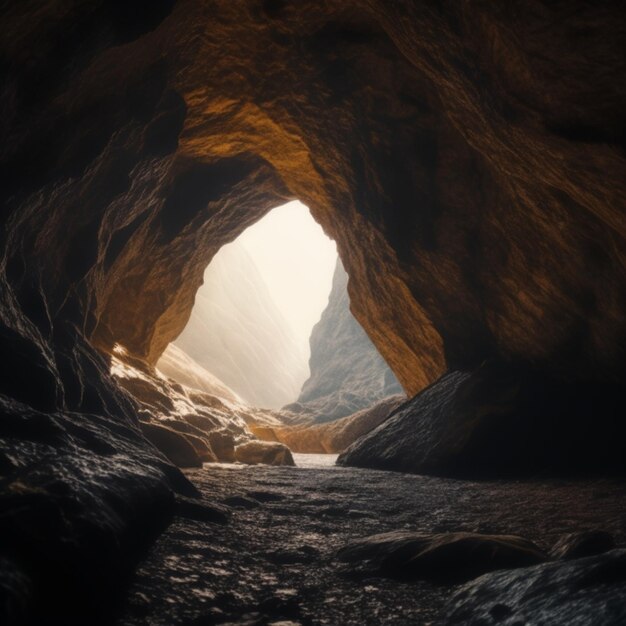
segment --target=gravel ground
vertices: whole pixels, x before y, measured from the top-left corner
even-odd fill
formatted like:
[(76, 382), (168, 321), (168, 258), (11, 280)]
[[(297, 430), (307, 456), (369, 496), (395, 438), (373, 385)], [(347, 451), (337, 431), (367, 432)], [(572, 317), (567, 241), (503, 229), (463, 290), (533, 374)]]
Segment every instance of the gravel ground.
[(611, 532), (621, 545), (626, 537), (626, 482), (605, 480), (587, 481), (550, 480), (510, 482), (472, 482), (333, 466), (332, 455), (295, 455), (297, 468), (208, 464), (203, 469), (186, 472), (208, 501), (231, 505), (232, 517), (226, 526), (178, 518), (158, 540), (136, 573), (119, 626), (240, 624), (329, 625), (427, 624), (434, 621), (454, 588), (437, 586), (423, 582), (405, 583), (377, 578), (356, 581), (333, 556), (337, 549), (353, 538), (402, 528), (426, 532), (464, 531), (519, 534), (548, 549), (561, 534), (594, 527)]

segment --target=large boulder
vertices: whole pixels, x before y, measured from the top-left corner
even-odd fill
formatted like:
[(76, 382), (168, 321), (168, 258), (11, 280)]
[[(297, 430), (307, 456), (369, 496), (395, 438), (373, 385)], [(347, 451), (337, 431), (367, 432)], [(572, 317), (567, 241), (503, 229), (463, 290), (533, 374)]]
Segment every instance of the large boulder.
[(423, 579), (443, 583), (456, 583), (466, 581), (493, 570), (523, 567), (547, 560), (547, 555), (533, 543), (521, 537), (506, 535), (490, 535), (461, 532), (456, 533), (424, 534), (407, 531), (396, 531), (371, 536), (356, 540), (339, 550), (337, 556), (340, 561), (351, 563), (359, 574), (365, 576), (376, 575), (400, 579)]
[(616, 550), (600, 555), (582, 559), (541, 564), (533, 567), (487, 574), (467, 584), (449, 600), (438, 626), (513, 626), (519, 624), (534, 624), (562, 626), (622, 626), (626, 620), (626, 550)]
[(251, 441), (236, 446), (235, 451), (235, 459), (239, 462), (247, 464), (254, 464), (281, 465), (294, 466), (295, 464), (290, 450), (283, 444), (274, 442), (256, 441)]
[(184, 434), (171, 429), (161, 424), (145, 422), (141, 422), (141, 430), (145, 437), (173, 463), (180, 467), (202, 467), (202, 459), (193, 443), (190, 441), (190, 437)]
[(626, 471), (626, 423), (621, 418), (621, 390), (600, 384), (568, 384), (496, 361), (489, 361), (473, 371), (451, 372), (410, 400), (377, 428), (358, 440), (338, 457), (338, 464), (421, 473), (461, 476), (493, 476), (564, 472)]

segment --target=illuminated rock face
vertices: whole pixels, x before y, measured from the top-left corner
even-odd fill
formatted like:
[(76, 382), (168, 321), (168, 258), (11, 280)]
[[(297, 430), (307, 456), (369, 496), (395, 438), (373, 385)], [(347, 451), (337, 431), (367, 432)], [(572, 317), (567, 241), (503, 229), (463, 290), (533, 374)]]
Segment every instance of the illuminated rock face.
[(310, 337), (311, 355), (309, 362), (311, 376), (305, 381), (296, 403), (284, 407), (297, 414), (299, 423), (323, 423), (345, 417), (375, 404), (389, 396), (403, 392), (396, 378), (351, 313), (347, 289), (348, 277), (339, 259), (336, 266), (328, 304), (319, 321), (313, 329)]
[[(4, 89), (3, 191), (7, 199), (3, 303), (7, 328), (29, 336), (25, 316), (46, 335), (51, 322), (70, 322), (82, 336), (106, 350), (116, 341), (153, 362), (186, 324), (204, 268), (217, 249), (285, 198), (300, 197), (336, 242), (350, 278), (351, 307), (409, 394), (415, 392), (451, 367), (473, 366), (489, 355), (524, 361), (569, 378), (619, 380), (624, 369), (623, 205), (624, 173), (619, 19), (590, 7), (566, 14), (548, 6), (526, 11), (451, 3), (438, 11), (410, 3), (328, 1), (322, 4), (184, 2), (156, 11), (121, 31), (116, 15), (103, 17), (93, 8), (78, 7), (104, 31), (79, 33), (62, 53), (77, 60), (69, 67), (54, 47), (75, 17), (70, 6), (43, 8), (38, 20), (16, 9), (6, 16), (5, 58), (16, 60)], [(35, 41), (39, 53), (17, 63)]]
[[(215, 252), (274, 206), (298, 197), (334, 239), (349, 276), (351, 309), (410, 396), (450, 369), (470, 371), (490, 356), (583, 386), (590, 380), (621, 386), (626, 368), (624, 199), (626, 195), (623, 76), (623, 12), (619, 3), (510, 3), (335, 0), (316, 2), (189, 0), (133, 3), (133, 10), (99, 0), (3, 4), (0, 64), (2, 68), (0, 165), (2, 204), (0, 238), (0, 393), (9, 398), (2, 408), (0, 465), (5, 473), (38, 462), (37, 471), (19, 476), (25, 514), (56, 493), (45, 478), (63, 475), (52, 451), (63, 448), (72, 459), (62, 466), (75, 468), (59, 515), (80, 516), (70, 502), (84, 488), (109, 505), (111, 542), (133, 541), (119, 504), (160, 492), (163, 501), (185, 482), (140, 436), (133, 401), (111, 378), (106, 356), (116, 343), (153, 364), (186, 325), (203, 272)], [(76, 545), (75, 577), (55, 581), (47, 618), (67, 623), (62, 600), (79, 578), (81, 553), (95, 562), (106, 554), (104, 547)], [(70, 536), (94, 537), (102, 516), (88, 529), (65, 529)], [(36, 590), (48, 588), (47, 579), (27, 570)], [(100, 568), (103, 578), (122, 561)], [(20, 518), (12, 528), (28, 529)], [(93, 590), (108, 586), (94, 580)]]

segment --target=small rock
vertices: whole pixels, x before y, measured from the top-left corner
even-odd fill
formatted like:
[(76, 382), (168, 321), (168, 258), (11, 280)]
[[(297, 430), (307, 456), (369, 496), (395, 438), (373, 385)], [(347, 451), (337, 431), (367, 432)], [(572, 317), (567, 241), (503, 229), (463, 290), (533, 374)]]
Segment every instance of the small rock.
[(431, 535), (399, 531), (375, 535), (352, 542), (338, 552), (338, 560), (359, 564), (357, 572), (369, 575), (375, 574), (400, 579), (423, 579), (444, 583), (450, 583), (466, 581), (492, 570), (521, 567), (537, 564), (547, 559), (547, 555), (533, 543), (520, 537), (507, 535), (486, 535), (470, 533), (445, 533)]
[(562, 536), (554, 545), (550, 551), (550, 555), (555, 558), (565, 560), (585, 557), (603, 553), (615, 548), (615, 542), (613, 537), (610, 533), (599, 530), (588, 530), (585, 531), (567, 534)]
[(260, 506), (260, 502), (256, 500), (242, 496), (233, 496), (222, 500), (223, 503), (234, 508), (251, 509)]
[(227, 508), (213, 503), (208, 503), (204, 501), (177, 495), (176, 498), (176, 505), (175, 514), (181, 517), (198, 521), (220, 524), (227, 524), (229, 517), (229, 512)]
[(248, 496), (260, 502), (275, 502), (279, 501), (284, 500), (284, 496), (280, 494), (270, 492), (262, 491), (252, 491), (247, 493), (247, 497)]

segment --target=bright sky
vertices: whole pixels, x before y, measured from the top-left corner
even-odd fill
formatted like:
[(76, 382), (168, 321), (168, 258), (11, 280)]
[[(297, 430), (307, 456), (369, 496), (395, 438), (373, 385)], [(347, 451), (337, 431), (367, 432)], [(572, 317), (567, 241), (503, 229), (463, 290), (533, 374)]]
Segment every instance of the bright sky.
[(319, 319), (328, 302), (337, 255), (335, 243), (325, 235), (321, 227), (311, 216), (307, 207), (297, 200), (274, 209), (262, 219), (247, 229), (237, 240), (248, 252), (265, 281), (276, 304), (294, 333), (305, 354), (309, 354), (309, 339), (312, 328)]

